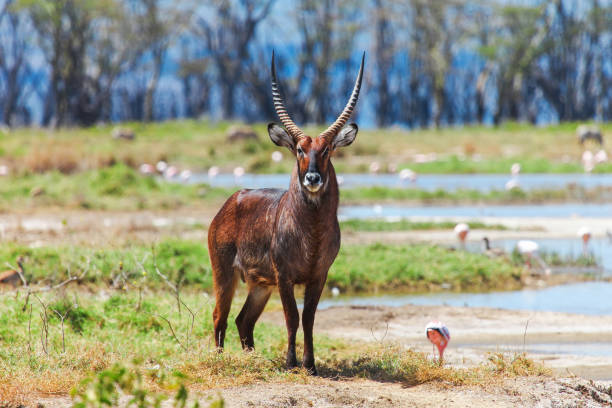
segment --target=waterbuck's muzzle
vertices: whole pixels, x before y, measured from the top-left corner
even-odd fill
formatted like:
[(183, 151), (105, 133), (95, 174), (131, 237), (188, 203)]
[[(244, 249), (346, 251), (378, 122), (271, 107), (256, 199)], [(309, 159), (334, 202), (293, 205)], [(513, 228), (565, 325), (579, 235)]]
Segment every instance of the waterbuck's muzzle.
[(319, 173), (317, 172), (307, 172), (304, 177), (303, 185), (311, 192), (316, 192), (320, 190), (320, 189), (323, 185), (322, 179)]

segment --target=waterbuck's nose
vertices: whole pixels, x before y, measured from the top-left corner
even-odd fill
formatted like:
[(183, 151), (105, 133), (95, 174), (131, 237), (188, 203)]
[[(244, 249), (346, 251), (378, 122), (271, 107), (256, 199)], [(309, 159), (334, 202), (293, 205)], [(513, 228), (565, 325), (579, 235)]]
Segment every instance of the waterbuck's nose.
[(307, 174), (306, 172), (305, 178), (308, 183), (312, 185), (316, 185), (320, 183), (321, 182), (321, 178), (319, 173), (317, 172), (308, 172)]

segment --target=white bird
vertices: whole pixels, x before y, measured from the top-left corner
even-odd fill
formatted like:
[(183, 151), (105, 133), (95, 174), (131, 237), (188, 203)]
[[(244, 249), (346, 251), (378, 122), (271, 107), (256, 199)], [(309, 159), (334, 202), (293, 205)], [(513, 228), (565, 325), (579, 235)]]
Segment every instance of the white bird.
[(154, 173), (155, 171), (155, 167), (152, 165), (147, 163), (143, 163), (139, 168), (140, 173), (144, 175), (149, 175)]
[(585, 172), (589, 173), (593, 170), (595, 165), (593, 153), (588, 150), (583, 153), (582, 158), (583, 167), (585, 171)]
[(371, 163), (369, 167), (370, 172), (376, 174), (380, 169), (380, 164), (377, 162), (375, 161)]
[(588, 256), (588, 244), (592, 236), (592, 234), (590, 228), (583, 226), (578, 230), (577, 235), (582, 239), (583, 245), (583, 252), (584, 256)]
[(0, 176), (7, 176), (9, 172), (8, 166), (4, 165), (0, 165)]
[(334, 287), (331, 289), (331, 293), (333, 297), (335, 297), (339, 296), (340, 292), (339, 288), (338, 287)]
[(505, 183), (505, 190), (509, 191), (511, 190), (520, 188), (520, 184), (518, 180), (519, 179), (514, 178)]
[(608, 159), (608, 157), (606, 151), (602, 149), (603, 150), (599, 150), (594, 156), (594, 159), (596, 163), (602, 163), (607, 161)]
[[(426, 329), (426, 336), (431, 343), (438, 349), (439, 355), (439, 363), (442, 364), (443, 360), (443, 354), (445, 349), (450, 341), (450, 331), (442, 322), (438, 321), (432, 321), (427, 324)], [(435, 350), (434, 353), (435, 356)]]
[(344, 177), (339, 175), (337, 177), (337, 183), (338, 185), (342, 185), (344, 182)]
[(178, 168), (174, 166), (168, 166), (163, 172), (164, 178), (169, 179), (174, 178), (179, 172)]
[(166, 162), (162, 160), (161, 160), (157, 162), (156, 166), (156, 170), (160, 173), (164, 173), (168, 166)]
[(216, 177), (219, 173), (219, 167), (215, 166), (211, 166), (208, 171), (208, 175), (209, 179)]
[(242, 177), (245, 173), (245, 171), (243, 167), (237, 166), (239, 167), (234, 168), (233, 173), (236, 178), (238, 178)]
[(190, 179), (192, 175), (192, 173), (190, 170), (186, 169), (186, 170), (181, 171), (179, 177), (184, 181), (186, 181)]
[(519, 240), (516, 245), (517, 250), (521, 255), (525, 256), (527, 266), (530, 270), (532, 266), (531, 262), (531, 258), (536, 259), (544, 271), (546, 275), (549, 275), (551, 272), (547, 264), (543, 260), (540, 256), (538, 252), (539, 248), (539, 244), (534, 241), (530, 240)]
[(281, 152), (279, 151), (274, 151), (271, 156), (272, 161), (274, 162), (278, 162), (282, 161), (283, 156)]
[(408, 180), (412, 182), (414, 182), (417, 180), (417, 176), (415, 172), (410, 169), (402, 169), (399, 173), (399, 178), (403, 181)]
[(470, 229), (468, 224), (464, 223), (459, 223), (454, 227), (454, 231), (458, 238), (461, 244), (462, 248), (465, 248), (465, 242)]
[(513, 163), (511, 166), (511, 173), (514, 177), (518, 176), (521, 170), (521, 165), (518, 163)]

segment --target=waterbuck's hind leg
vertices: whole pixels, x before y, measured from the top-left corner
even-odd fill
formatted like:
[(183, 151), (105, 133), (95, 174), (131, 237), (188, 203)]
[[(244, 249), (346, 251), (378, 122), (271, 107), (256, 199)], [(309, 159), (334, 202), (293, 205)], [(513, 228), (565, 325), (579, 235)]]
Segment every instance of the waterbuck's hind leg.
[(243, 307), (236, 319), (236, 323), (240, 337), (243, 349), (250, 350), (254, 348), (254, 341), (253, 334), (255, 323), (263, 311), (268, 301), (273, 290), (273, 287), (267, 286), (252, 285), (249, 289), (249, 292), (247, 298)]
[(303, 367), (307, 369), (310, 374), (317, 375), (314, 359), (313, 336), (313, 330), (315, 315), (318, 304), (325, 282), (325, 281), (308, 284), (305, 289), (304, 304), (302, 315), (304, 339)]
[(231, 307), (231, 305), (239, 277), (238, 273), (233, 266), (233, 259), (234, 255), (230, 253), (223, 254), (221, 250), (213, 254), (211, 251), (211, 261), (213, 272), (213, 283), (216, 302), (213, 314), (215, 344), (219, 351), (224, 347), (224, 341), (227, 324), (227, 320)]

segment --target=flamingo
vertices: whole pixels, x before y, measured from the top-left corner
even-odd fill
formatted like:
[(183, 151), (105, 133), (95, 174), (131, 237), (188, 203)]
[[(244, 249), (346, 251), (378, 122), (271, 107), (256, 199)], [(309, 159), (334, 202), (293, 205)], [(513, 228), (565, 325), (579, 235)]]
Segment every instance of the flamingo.
[(190, 170), (186, 169), (180, 172), (180, 177), (183, 181), (187, 181), (191, 178), (192, 174), (192, 173)]
[(271, 156), (272, 161), (277, 163), (282, 161), (283, 156), (281, 152), (279, 151), (274, 151)]
[(462, 248), (465, 248), (465, 242), (470, 229), (469, 227), (470, 226), (465, 223), (459, 223), (454, 227), (454, 231), (460, 241)]
[(155, 167), (158, 172), (162, 174), (165, 172), (168, 167), (168, 165), (165, 161), (161, 160), (157, 162)]
[[(438, 349), (439, 355), (439, 363), (442, 364), (443, 362), (443, 354), (445, 349), (450, 341), (450, 331), (442, 322), (438, 321), (432, 321), (427, 324), (426, 329), (426, 336), (431, 343)], [(435, 356), (435, 350), (434, 353)]]
[(155, 171), (155, 167), (152, 165), (147, 163), (143, 163), (139, 168), (140, 173), (144, 175), (150, 175), (154, 173)]
[(219, 167), (215, 166), (211, 166), (213, 167), (210, 167), (207, 174), (208, 174), (208, 178), (211, 179), (215, 178), (219, 173)]
[(588, 150), (587, 149), (584, 153), (583, 151), (582, 159), (583, 167), (585, 171), (585, 172), (589, 173), (593, 170), (595, 165), (594, 156), (592, 152)]
[(577, 235), (582, 239), (583, 245), (583, 252), (584, 256), (588, 256), (588, 245), (589, 241), (592, 236), (591, 230), (588, 227), (584, 226), (578, 230)]
[(369, 169), (371, 173), (376, 174), (379, 172), (380, 168), (380, 164), (376, 161), (375, 161), (370, 164)]
[(243, 167), (239, 166), (235, 168), (234, 167), (233, 173), (236, 179), (238, 179), (242, 177), (245, 173), (245, 171)]
[(546, 275), (550, 275), (551, 271), (547, 264), (543, 260), (540, 256), (538, 252), (539, 248), (539, 244), (534, 241), (528, 240), (521, 240), (517, 242), (516, 247), (518, 251), (521, 255), (525, 256), (528, 269), (531, 269), (531, 258), (536, 259), (544, 271)]
[(405, 168), (407, 169), (403, 169), (399, 172), (399, 176), (402, 181), (407, 180), (414, 183), (417, 179), (417, 174), (413, 171), (411, 169)]

